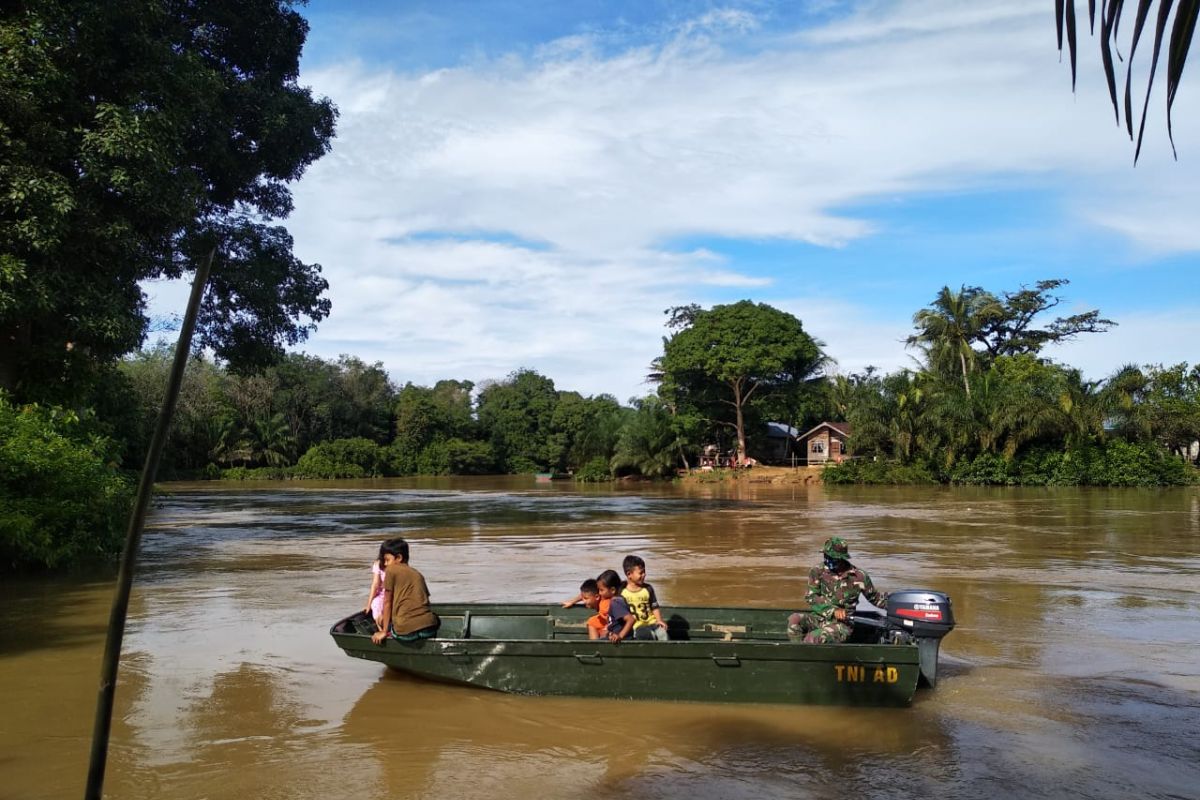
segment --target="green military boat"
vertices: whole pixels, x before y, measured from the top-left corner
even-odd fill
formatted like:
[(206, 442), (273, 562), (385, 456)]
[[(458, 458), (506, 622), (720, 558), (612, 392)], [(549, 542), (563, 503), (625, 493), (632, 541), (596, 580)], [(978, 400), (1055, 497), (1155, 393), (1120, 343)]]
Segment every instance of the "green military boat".
[(417, 676), (519, 694), (715, 702), (904, 706), (911, 702), (919, 681), (935, 686), (939, 641), (954, 626), (949, 598), (939, 593), (908, 589), (891, 595), (886, 612), (855, 612), (853, 637), (846, 644), (802, 644), (788, 640), (786, 618), (793, 609), (717, 608), (670, 608), (668, 619), (668, 641), (626, 641), (616, 644), (587, 638), (585, 609), (533, 604), (445, 604), (433, 606), (442, 623), (436, 638), (407, 642), (389, 639), (381, 645), (372, 644), (373, 621), (359, 613), (332, 626), (330, 634), (347, 655), (377, 662)]

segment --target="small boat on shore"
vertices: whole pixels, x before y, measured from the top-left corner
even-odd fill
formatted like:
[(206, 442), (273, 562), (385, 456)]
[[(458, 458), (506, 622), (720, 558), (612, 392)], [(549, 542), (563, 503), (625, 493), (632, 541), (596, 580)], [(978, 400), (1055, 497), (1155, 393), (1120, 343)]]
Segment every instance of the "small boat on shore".
[(886, 612), (856, 611), (852, 640), (843, 644), (801, 644), (788, 639), (786, 621), (791, 609), (719, 608), (670, 608), (667, 641), (624, 641), (618, 644), (586, 638), (587, 609), (535, 604), (434, 604), (442, 623), (436, 638), (405, 642), (389, 638), (381, 645), (372, 644), (373, 621), (360, 613), (336, 622), (329, 633), (348, 656), (374, 661), (417, 676), (519, 694), (719, 702), (899, 706), (910, 704), (919, 681), (935, 686), (940, 641), (954, 626), (949, 597), (920, 589), (892, 593)]
[(566, 480), (572, 477), (572, 475), (568, 473), (564, 473), (553, 471), (548, 472), (541, 472), (535, 473), (535, 482), (539, 483), (548, 482), (559, 480)]

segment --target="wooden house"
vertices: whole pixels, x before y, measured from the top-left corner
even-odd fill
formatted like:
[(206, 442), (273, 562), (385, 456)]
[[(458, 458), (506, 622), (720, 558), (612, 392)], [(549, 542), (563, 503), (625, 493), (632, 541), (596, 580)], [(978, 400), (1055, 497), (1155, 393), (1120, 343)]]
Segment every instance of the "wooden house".
[(762, 451), (762, 460), (771, 464), (787, 464), (794, 455), (799, 459), (803, 459), (803, 454), (797, 450), (797, 438), (798, 430), (792, 426), (779, 422), (767, 422), (766, 427), (765, 442), (761, 445)]
[(821, 422), (808, 431), (798, 436), (798, 452), (805, 456), (809, 465), (822, 465), (829, 462), (840, 463), (848, 457), (847, 443), (850, 435), (850, 424), (843, 422)]

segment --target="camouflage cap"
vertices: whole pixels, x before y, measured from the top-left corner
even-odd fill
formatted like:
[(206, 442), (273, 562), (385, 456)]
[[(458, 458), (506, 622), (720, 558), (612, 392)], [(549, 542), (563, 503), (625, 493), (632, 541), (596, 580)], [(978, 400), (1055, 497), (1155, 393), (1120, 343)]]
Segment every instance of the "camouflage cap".
[(830, 558), (842, 560), (849, 560), (849, 553), (848, 546), (843, 538), (839, 537), (831, 537), (825, 541), (822, 550), (823, 554)]

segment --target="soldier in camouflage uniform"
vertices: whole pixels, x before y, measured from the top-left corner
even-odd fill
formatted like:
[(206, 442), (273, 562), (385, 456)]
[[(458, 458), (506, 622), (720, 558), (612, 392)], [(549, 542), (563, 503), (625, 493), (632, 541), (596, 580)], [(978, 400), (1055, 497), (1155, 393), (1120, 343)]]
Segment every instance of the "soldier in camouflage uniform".
[(788, 620), (788, 634), (793, 640), (800, 639), (805, 643), (829, 644), (845, 642), (851, 634), (850, 617), (861, 594), (874, 604), (881, 607), (886, 605), (887, 595), (876, 590), (868, 574), (850, 563), (847, 543), (840, 537), (833, 537), (825, 541), (823, 548), (824, 564), (810, 570), (806, 598), (810, 611), (792, 614)]

